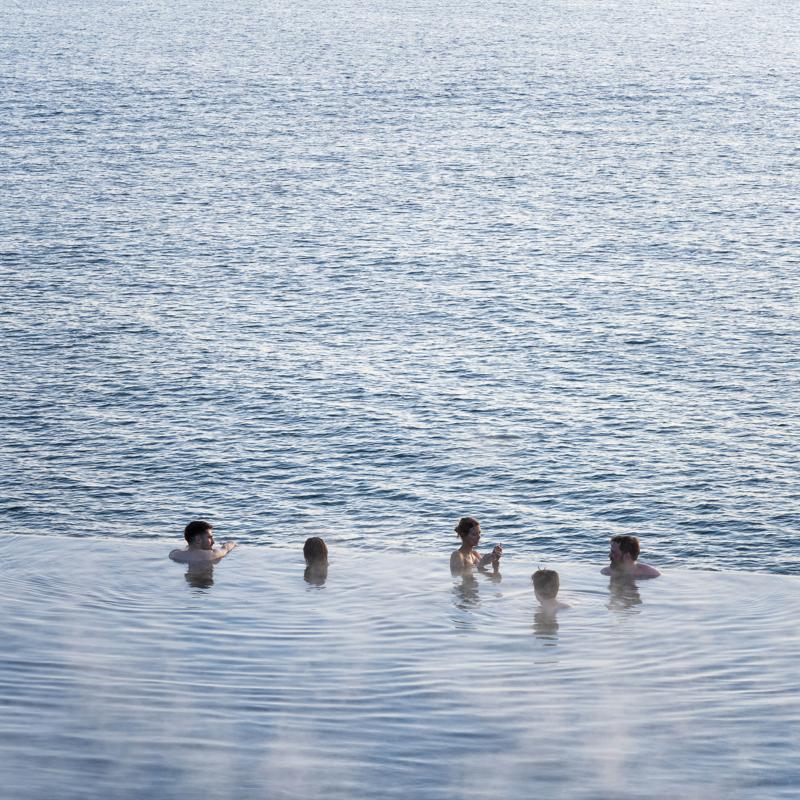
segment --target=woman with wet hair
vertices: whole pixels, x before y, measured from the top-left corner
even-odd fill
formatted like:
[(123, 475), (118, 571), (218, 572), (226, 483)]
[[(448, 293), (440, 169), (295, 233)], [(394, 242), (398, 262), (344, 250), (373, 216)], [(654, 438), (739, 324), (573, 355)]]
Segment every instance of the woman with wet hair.
[(318, 564), (327, 564), (328, 560), (328, 551), (327, 546), (323, 539), (319, 537), (311, 537), (306, 540), (303, 548), (304, 558), (307, 565)]
[(497, 569), (503, 550), (502, 545), (496, 545), (491, 552), (482, 556), (475, 550), (480, 540), (481, 533), (479, 521), (472, 517), (465, 517), (460, 519), (454, 530), (459, 535), (463, 544), (451, 554), (450, 564), (451, 572), (458, 573), (475, 566), (482, 569), (491, 564)]
[(327, 577), (328, 563), (328, 551), (327, 546), (323, 539), (319, 537), (309, 537), (304, 544), (303, 552), (306, 565), (304, 576), (305, 580), (309, 583), (320, 586), (324, 583)]

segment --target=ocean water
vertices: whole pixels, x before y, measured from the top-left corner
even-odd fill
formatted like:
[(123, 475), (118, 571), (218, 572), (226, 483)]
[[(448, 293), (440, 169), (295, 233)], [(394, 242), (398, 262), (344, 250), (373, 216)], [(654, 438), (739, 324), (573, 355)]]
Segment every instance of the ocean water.
[(797, 664), (800, 657), (800, 607), (797, 576), (674, 570), (659, 580), (616, 586), (590, 565), (559, 563), (563, 598), (573, 605), (552, 618), (537, 612), (528, 572), (521, 564), (502, 569), (502, 574), (451, 578), (446, 564), (421, 554), (346, 551), (334, 555), (324, 585), (306, 584), (298, 551), (245, 545), (234, 551), (209, 574), (193, 574), (166, 559), (169, 542), (0, 535), (4, 577), (0, 598), (5, 626), (0, 668), (0, 743), (4, 795), (15, 800), (122, 800), (153, 796), (161, 800), (283, 798), (470, 800), (543, 796), (573, 800), (775, 800), (796, 798), (800, 772), (796, 756), (800, 722)]
[(523, 2), (504, 0), (351, 2), (54, 2), (0, 3), (0, 518), (4, 533), (164, 540), (197, 516), (214, 521), (218, 537), (269, 547), (295, 546), (310, 534), (322, 535), (340, 550), (447, 555), (458, 516), (478, 516), (488, 541), (504, 543), (508, 561), (602, 562), (609, 534), (640, 535), (646, 560), (668, 568), (800, 573), (797, 457), (800, 374), (800, 148), (800, 19), (792, 2)]

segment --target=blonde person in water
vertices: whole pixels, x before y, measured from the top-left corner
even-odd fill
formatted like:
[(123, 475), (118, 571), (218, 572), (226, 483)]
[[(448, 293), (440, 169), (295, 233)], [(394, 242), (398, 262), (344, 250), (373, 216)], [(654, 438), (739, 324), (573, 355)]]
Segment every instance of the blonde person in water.
[(554, 613), (560, 609), (570, 608), (569, 604), (559, 601), (557, 597), (560, 586), (560, 580), (557, 572), (549, 569), (539, 569), (532, 575), (532, 579), (535, 595), (540, 604), (541, 610), (546, 613)]
[(475, 518), (467, 517), (460, 519), (454, 531), (462, 538), (462, 546), (452, 553), (450, 560), (451, 572), (457, 573), (476, 566), (482, 569), (491, 564), (496, 570), (503, 552), (502, 545), (496, 545), (492, 551), (482, 556), (475, 550), (480, 540), (481, 534), (480, 524)]

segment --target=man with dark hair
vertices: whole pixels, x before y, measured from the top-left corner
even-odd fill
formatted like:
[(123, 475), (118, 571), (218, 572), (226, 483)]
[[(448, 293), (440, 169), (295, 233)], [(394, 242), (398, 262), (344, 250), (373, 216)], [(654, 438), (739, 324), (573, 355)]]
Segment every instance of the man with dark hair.
[(211, 524), (202, 520), (191, 521), (185, 528), (184, 534), (187, 544), (186, 549), (177, 549), (170, 552), (169, 557), (173, 560), (181, 563), (196, 564), (208, 564), (213, 563), (221, 559), (236, 546), (236, 542), (226, 542), (219, 548), (214, 548), (214, 541)]
[(637, 560), (640, 553), (640, 545), (637, 537), (625, 535), (612, 536), (609, 555), (610, 565), (601, 570), (602, 574), (616, 577), (649, 578), (658, 577), (661, 573), (655, 568)]

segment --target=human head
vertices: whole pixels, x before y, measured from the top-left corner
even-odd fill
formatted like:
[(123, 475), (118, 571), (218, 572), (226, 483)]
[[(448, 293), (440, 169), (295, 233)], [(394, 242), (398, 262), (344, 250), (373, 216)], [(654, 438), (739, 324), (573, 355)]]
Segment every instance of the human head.
[[(191, 522), (185, 527), (184, 536), (188, 544), (191, 545), (195, 542), (196, 537), (211, 533), (213, 527), (209, 522), (201, 520), (196, 520)], [(211, 540), (211, 546), (213, 546), (213, 537)]]
[(478, 520), (472, 517), (462, 517), (455, 528), (455, 532), (464, 540), (477, 528), (477, 533), (480, 534), (480, 526)]
[[(640, 546), (638, 538), (634, 536), (624, 535), (618, 535), (611, 538), (611, 560), (622, 560), (624, 556), (628, 556), (633, 562), (638, 559), (640, 552)], [(615, 543), (620, 555), (619, 559), (614, 559)]]
[(559, 576), (556, 571), (548, 569), (538, 569), (532, 576), (532, 580), (535, 593), (538, 599), (552, 599), (556, 597), (558, 593), (560, 584)]
[(318, 537), (309, 537), (304, 544), (303, 551), (305, 560), (307, 564), (322, 563), (327, 563), (328, 559), (328, 552), (326, 544), (322, 538)]

